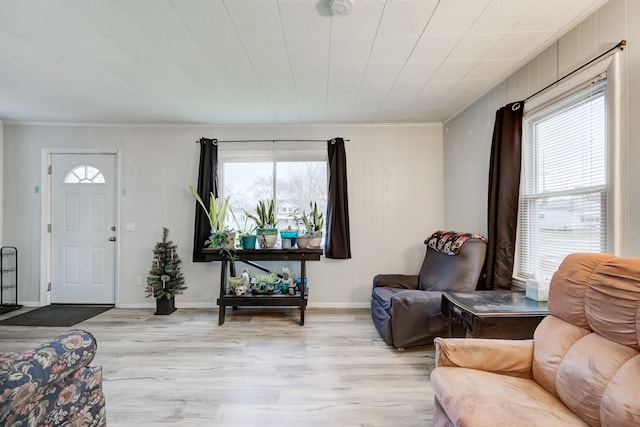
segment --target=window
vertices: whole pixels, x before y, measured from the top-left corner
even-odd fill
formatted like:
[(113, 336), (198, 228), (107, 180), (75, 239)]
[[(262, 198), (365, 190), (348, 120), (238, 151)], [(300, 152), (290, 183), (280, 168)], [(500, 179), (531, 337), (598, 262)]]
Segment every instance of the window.
[(80, 165), (75, 167), (69, 172), (67, 174), (64, 179), (64, 184), (74, 184), (78, 183), (83, 184), (105, 184), (105, 179), (103, 175), (100, 170), (92, 166), (88, 165)]
[[(296, 230), (303, 225), (296, 222), (295, 217), (310, 211), (310, 202), (316, 202), (320, 211), (325, 213), (327, 200), (327, 170), (326, 149), (324, 144), (314, 149), (307, 142), (301, 143), (294, 149), (285, 144), (277, 144), (269, 142), (270, 145), (237, 143), (220, 146), (221, 182), (223, 196), (230, 195), (231, 208), (240, 226), (243, 227), (246, 217), (244, 212), (253, 213), (259, 200), (276, 200), (277, 229), (285, 229), (290, 228)], [(227, 225), (232, 228), (238, 228), (230, 214), (227, 219)], [(302, 150), (299, 145), (305, 145)]]
[(520, 194), (519, 225), (516, 271), (517, 277), (549, 280), (565, 256), (574, 252), (607, 252), (607, 220), (608, 190), (606, 120), (606, 79), (601, 79), (536, 111), (525, 113), (523, 121), (523, 162)]

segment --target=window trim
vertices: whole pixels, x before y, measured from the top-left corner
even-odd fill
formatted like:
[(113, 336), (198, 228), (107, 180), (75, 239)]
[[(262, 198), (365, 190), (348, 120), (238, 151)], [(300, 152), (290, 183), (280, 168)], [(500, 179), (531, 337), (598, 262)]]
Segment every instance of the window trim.
[[(624, 154), (628, 152), (628, 144), (622, 141), (621, 129), (622, 81), (620, 76), (619, 53), (617, 53), (577, 73), (573, 76), (559, 83), (554, 87), (526, 101), (523, 111), (525, 118), (553, 103), (558, 102), (589, 85), (595, 80), (599, 80), (605, 75), (607, 80), (605, 115), (606, 119), (605, 128), (605, 135), (607, 147), (607, 229), (607, 253), (620, 255), (625, 244), (622, 231), (627, 217), (624, 208), (628, 202), (628, 189), (623, 184), (628, 176), (628, 155)], [(524, 288), (525, 277), (516, 275), (520, 254), (516, 248), (514, 264), (513, 283), (515, 288)], [(520, 248), (520, 229), (519, 227), (515, 247)]]
[[(272, 193), (270, 197), (276, 202), (276, 211), (278, 208), (276, 195), (277, 187), (276, 163), (284, 162), (324, 162), (325, 166), (327, 186), (326, 190), (328, 194), (329, 172), (329, 162), (326, 141), (303, 142), (285, 141), (257, 141), (245, 142), (221, 145), (218, 152), (219, 178), (219, 186), (220, 196), (225, 197), (225, 168), (227, 163), (272, 163)], [(326, 234), (326, 227), (323, 233), (323, 242)]]

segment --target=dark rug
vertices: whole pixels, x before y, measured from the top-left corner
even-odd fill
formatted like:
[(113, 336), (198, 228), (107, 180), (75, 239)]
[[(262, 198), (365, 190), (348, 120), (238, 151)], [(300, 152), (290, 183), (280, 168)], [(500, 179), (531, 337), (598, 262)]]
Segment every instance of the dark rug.
[(0, 305), (0, 315), (3, 314), (17, 310), (23, 306), (19, 305)]
[(41, 307), (30, 311), (26, 313), (11, 317), (0, 321), (0, 325), (25, 326), (66, 327), (69, 327), (84, 321), (113, 308), (111, 305), (87, 305), (65, 304), (52, 304), (52, 305)]

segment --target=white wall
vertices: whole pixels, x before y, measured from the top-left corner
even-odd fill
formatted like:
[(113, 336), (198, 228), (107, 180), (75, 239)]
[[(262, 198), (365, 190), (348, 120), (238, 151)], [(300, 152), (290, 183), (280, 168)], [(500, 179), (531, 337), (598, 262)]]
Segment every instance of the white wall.
[[(4, 125), (2, 121), (0, 121), (0, 207), (3, 196), (3, 184), (4, 180), (3, 169), (3, 163), (4, 165), (3, 158), (4, 136), (3, 127)], [(4, 246), (3, 231), (2, 226), (0, 229), (0, 243)], [(0, 224), (3, 224), (2, 220), (3, 216), (2, 211), (0, 208)]]
[[(4, 123), (4, 242), (18, 247), (20, 255), (20, 301), (24, 304), (38, 304), (40, 288), (41, 216), (42, 192), (36, 192), (42, 175), (41, 155), (42, 149), (81, 148), (120, 149), (121, 157), (118, 306), (153, 305), (153, 301), (144, 297), (144, 288), (136, 285), (136, 276), (146, 276), (151, 266), (153, 245), (161, 238), (163, 225), (170, 229), (169, 237), (177, 244), (188, 289), (177, 301), (179, 307), (214, 306), (219, 290), (219, 263), (191, 263), (195, 203), (186, 186), (197, 183), (199, 145), (194, 142), (201, 137), (224, 139), (329, 139), (338, 135), (347, 139), (348, 183), (353, 258), (349, 260), (324, 260), (307, 264), (311, 290), (310, 305), (339, 307), (369, 306), (372, 275), (385, 272), (416, 273), (424, 255), (423, 239), (431, 232), (444, 224), (444, 182), (442, 125), (429, 125), (265, 127), (188, 127), (63, 126)], [(136, 232), (125, 232), (125, 223), (136, 222)]]
[(444, 124), (445, 156), (445, 228), (472, 230), (486, 235), (487, 229), (487, 186), (491, 141), (496, 110), (508, 103), (524, 99), (603, 52), (614, 46), (621, 40), (627, 40), (628, 45), (619, 55), (619, 79), (622, 99), (620, 122), (615, 126), (620, 139), (615, 166), (619, 180), (617, 184), (620, 197), (616, 202), (618, 213), (615, 225), (620, 232), (618, 254), (626, 256), (640, 256), (640, 240), (632, 238), (640, 234), (640, 138), (640, 120), (633, 119), (640, 116), (640, 50), (637, 46), (640, 42), (640, 3), (636, 0), (611, 0), (601, 8), (570, 31), (522, 68), (451, 120)]

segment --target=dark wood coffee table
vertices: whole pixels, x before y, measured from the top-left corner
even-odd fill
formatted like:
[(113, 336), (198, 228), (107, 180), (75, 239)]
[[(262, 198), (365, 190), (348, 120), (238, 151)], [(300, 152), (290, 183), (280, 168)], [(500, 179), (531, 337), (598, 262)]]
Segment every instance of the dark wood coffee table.
[(452, 329), (459, 325), (465, 327), (470, 336), (477, 338), (529, 339), (533, 337), (533, 332), (542, 319), (549, 314), (546, 301), (536, 301), (525, 297), (524, 292), (500, 291), (478, 291), (474, 292), (444, 292), (442, 300), (442, 312), (449, 317), (449, 336), (452, 336)]

